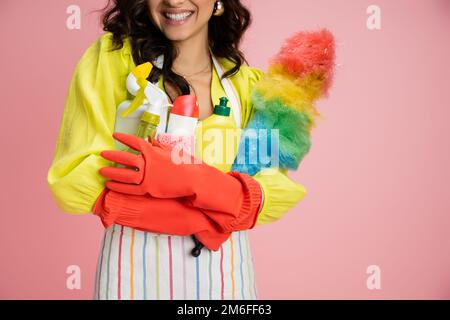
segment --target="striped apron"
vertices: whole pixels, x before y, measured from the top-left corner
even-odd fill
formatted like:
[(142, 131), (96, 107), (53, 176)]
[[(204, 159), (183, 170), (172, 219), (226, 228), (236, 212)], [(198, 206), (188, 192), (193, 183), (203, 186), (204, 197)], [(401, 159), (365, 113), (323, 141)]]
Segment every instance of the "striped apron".
[(252, 256), (247, 231), (234, 232), (230, 238), (215, 252), (204, 248), (199, 257), (192, 257), (191, 251), (195, 244), (190, 236), (175, 236), (151, 233), (113, 224), (106, 231), (102, 242), (96, 277), (94, 299), (143, 300), (203, 300), (208, 299), (221, 300), (253, 300), (257, 298)]
[[(228, 240), (215, 252), (204, 248), (199, 257), (193, 257), (190, 252), (195, 245), (193, 239), (189, 236), (166, 235), (142, 231), (119, 225), (111, 225), (105, 232), (98, 261), (95, 284), (94, 299), (141, 299), (145, 300), (174, 299), (212, 299), (216, 300), (221, 299), (229, 300), (240, 299), (250, 300), (257, 299), (257, 294), (251, 250), (247, 231), (234, 232)], [(222, 79), (222, 85), (230, 103), (237, 126), (241, 128), (239, 100), (233, 85), (229, 79)], [(214, 66), (221, 79), (224, 70), (213, 55)]]

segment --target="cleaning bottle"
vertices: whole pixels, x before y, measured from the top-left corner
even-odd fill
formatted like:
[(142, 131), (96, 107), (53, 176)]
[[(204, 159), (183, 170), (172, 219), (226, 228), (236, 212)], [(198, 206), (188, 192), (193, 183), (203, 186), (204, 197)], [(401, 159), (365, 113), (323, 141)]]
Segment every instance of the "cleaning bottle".
[(157, 128), (160, 122), (160, 117), (159, 110), (153, 106), (150, 105), (146, 111), (144, 111), (141, 117), (136, 135), (137, 136), (150, 142), (151, 142), (156, 138)]
[(192, 95), (184, 95), (178, 97), (174, 100), (172, 108), (170, 110), (166, 134), (161, 132), (158, 136), (158, 141), (164, 145), (168, 145), (173, 147), (176, 146), (180, 147), (190, 155), (195, 155), (195, 133), (198, 122), (199, 114), (199, 105), (196, 97)]
[(195, 96), (191, 95), (184, 95), (176, 98), (171, 109), (167, 129), (167, 133), (175, 135), (193, 136), (195, 133), (195, 129), (197, 125), (199, 116), (199, 108), (197, 100)]
[(214, 109), (213, 115), (200, 122), (196, 130), (196, 156), (208, 164), (215, 167), (223, 172), (229, 172), (236, 156), (240, 138), (235, 122), (231, 114), (231, 108), (227, 106), (228, 100), (226, 97), (221, 97), (219, 105), (216, 105)]
[[(153, 67), (151, 63), (147, 62), (138, 66), (127, 76), (126, 86), (130, 94), (136, 97), (131, 101), (127, 100), (123, 101), (117, 108), (115, 126), (115, 132), (120, 132), (128, 134), (137, 135), (146, 139), (151, 139), (161, 133), (165, 132), (167, 123), (168, 110), (171, 105), (165, 92), (160, 89), (156, 84), (146, 81), (151, 72)], [(134, 152), (118, 141), (115, 141), (117, 151), (118, 150)]]
[[(156, 138), (158, 126), (160, 122), (161, 116), (161, 107), (157, 102), (156, 104), (152, 103), (145, 98), (143, 104), (145, 110), (142, 114), (138, 126), (137, 131), (135, 134), (136, 136), (148, 141), (150, 144)], [(129, 147), (125, 150), (134, 154), (139, 154), (139, 151), (135, 150)], [(130, 110), (131, 105), (124, 111), (125, 115)]]
[[(135, 95), (134, 101), (126, 101), (121, 104), (117, 113), (120, 120), (130, 117), (139, 121), (136, 128), (132, 134), (146, 140), (150, 143), (157, 137), (158, 132), (165, 132), (165, 127), (166, 123), (164, 121), (164, 128), (161, 128), (160, 124), (164, 108), (169, 106), (168, 98), (165, 92), (161, 90), (158, 86), (146, 80), (152, 69), (152, 64), (146, 63), (135, 68), (129, 75), (127, 79), (127, 88), (131, 94)], [(118, 150), (123, 150), (135, 154), (139, 154), (139, 151), (133, 149), (127, 146), (124, 148), (120, 144)], [(124, 167), (121, 164), (117, 167)]]

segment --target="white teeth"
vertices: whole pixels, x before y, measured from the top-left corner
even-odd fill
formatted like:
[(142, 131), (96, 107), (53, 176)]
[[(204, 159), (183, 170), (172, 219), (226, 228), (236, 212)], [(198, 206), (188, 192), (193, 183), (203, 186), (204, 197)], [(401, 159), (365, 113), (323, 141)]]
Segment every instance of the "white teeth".
[(184, 12), (186, 13), (175, 14), (167, 13), (163, 14), (168, 18), (175, 21), (180, 21), (184, 20), (188, 17), (194, 13), (192, 12)]

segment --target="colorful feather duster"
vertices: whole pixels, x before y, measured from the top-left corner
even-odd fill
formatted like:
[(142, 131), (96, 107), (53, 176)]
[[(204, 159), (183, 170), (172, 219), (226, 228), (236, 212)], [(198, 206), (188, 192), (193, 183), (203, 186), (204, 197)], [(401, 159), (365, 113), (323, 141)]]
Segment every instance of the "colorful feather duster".
[(334, 37), (331, 33), (325, 29), (318, 32), (300, 32), (285, 41), (280, 51), (270, 62), (268, 71), (262, 79), (257, 83), (252, 91), (251, 97), (254, 108), (254, 113), (243, 133), (239, 147), (238, 153), (232, 168), (233, 171), (243, 172), (253, 175), (266, 167), (278, 167), (284, 169), (296, 170), (311, 146), (310, 135), (316, 119), (319, 115), (314, 104), (317, 99), (327, 95), (332, 82), (335, 59)]

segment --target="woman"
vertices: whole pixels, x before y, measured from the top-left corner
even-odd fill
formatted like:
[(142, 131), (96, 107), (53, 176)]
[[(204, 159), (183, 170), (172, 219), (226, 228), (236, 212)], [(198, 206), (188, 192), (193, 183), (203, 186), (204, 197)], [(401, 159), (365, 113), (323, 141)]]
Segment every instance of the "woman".
[[(265, 224), (279, 219), (304, 196), (304, 188), (287, 177), (285, 171), (265, 169), (252, 177), (231, 172), (211, 171), (207, 164), (202, 165), (196, 176), (189, 176), (189, 168), (183, 167), (180, 174), (190, 178), (178, 180), (175, 184), (167, 179), (147, 179), (148, 195), (130, 195), (105, 187), (106, 177), (99, 173), (111, 164), (103, 151), (116, 149), (113, 136), (117, 106), (129, 97), (124, 84), (127, 76), (137, 65), (149, 61), (154, 62), (163, 56), (163, 65), (153, 69), (148, 79), (163, 88), (172, 101), (179, 95), (195, 94), (200, 104), (200, 121), (209, 117), (220, 97), (226, 96), (232, 104), (236, 125), (245, 129), (253, 112), (250, 96), (251, 89), (263, 75), (262, 71), (245, 65), (245, 60), (238, 48), (240, 41), (250, 22), (250, 12), (237, 0), (117, 0), (107, 9), (103, 20), (105, 33), (85, 52), (74, 73), (66, 103), (53, 162), (48, 174), (48, 183), (60, 208), (66, 212), (78, 214), (94, 213), (101, 217), (106, 229), (98, 262), (95, 299), (257, 299), (257, 294), (252, 260), (247, 230), (258, 224)], [(190, 234), (217, 227), (230, 236), (215, 250), (204, 250), (200, 256), (194, 258), (190, 252), (195, 243)], [(184, 193), (176, 189), (182, 183), (186, 189), (196, 188), (198, 177), (206, 175), (208, 189), (197, 192), (200, 201), (183, 202)], [(225, 185), (237, 201), (225, 204), (213, 195)], [(159, 217), (171, 216), (185, 218), (172, 225), (168, 219), (160, 223)], [(159, 147), (147, 144), (144, 148), (151, 154)], [(167, 190), (168, 196), (155, 195), (157, 188)], [(129, 138), (114, 136), (123, 141)], [(172, 209), (159, 212), (162, 207)]]

